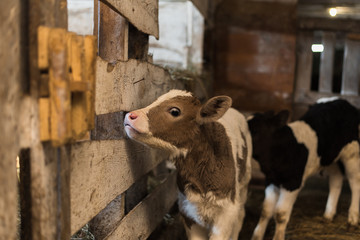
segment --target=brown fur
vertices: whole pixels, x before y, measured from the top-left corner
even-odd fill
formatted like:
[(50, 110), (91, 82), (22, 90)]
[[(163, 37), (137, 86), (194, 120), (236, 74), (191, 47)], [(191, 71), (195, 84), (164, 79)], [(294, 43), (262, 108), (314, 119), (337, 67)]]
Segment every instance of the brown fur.
[[(199, 101), (195, 98), (189, 97), (178, 97), (168, 100), (149, 110), (148, 116), (150, 125), (149, 128), (154, 136), (171, 143), (179, 148), (185, 148), (189, 150), (186, 158), (180, 156), (175, 160), (175, 164), (178, 170), (178, 181), (179, 189), (183, 192), (186, 187), (200, 194), (204, 194), (210, 191), (220, 197), (230, 197), (234, 200), (235, 188), (235, 170), (230, 141), (223, 126), (216, 122), (205, 123), (200, 126), (196, 121), (196, 116), (201, 106)], [(173, 118), (168, 112), (173, 107), (178, 107), (181, 111), (180, 117)], [(239, 161), (240, 165), (244, 161)], [(244, 165), (241, 169), (245, 169)]]

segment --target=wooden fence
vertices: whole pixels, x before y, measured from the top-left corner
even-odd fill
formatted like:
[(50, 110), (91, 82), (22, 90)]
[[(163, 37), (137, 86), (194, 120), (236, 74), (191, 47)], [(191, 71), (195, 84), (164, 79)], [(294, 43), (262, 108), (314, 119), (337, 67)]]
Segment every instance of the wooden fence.
[[(64, 65), (67, 58), (63, 58), (61, 65), (56, 57), (50, 60), (50, 64), (65, 67), (59, 72), (39, 68), (38, 63), (42, 37), (38, 37), (39, 26), (67, 29), (67, 15), (66, 0), (31, 0), (26, 3), (15, 1), (0, 1), (0, 15), (3, 20), (0, 30), (2, 38), (0, 42), (1, 83), (0, 90), (0, 106), (2, 113), (0, 117), (0, 155), (0, 239), (68, 239), (86, 224), (90, 224), (97, 239), (146, 239), (161, 221), (163, 217), (175, 203), (177, 195), (175, 172), (163, 167), (167, 156), (129, 140), (123, 130), (123, 118), (126, 111), (142, 107), (149, 104), (159, 96), (173, 88), (184, 89), (183, 83), (174, 80), (166, 70), (149, 62), (148, 55), (148, 35), (159, 36), (158, 21), (158, 0), (139, 1), (112, 0), (94, 1), (95, 11), (95, 36), (97, 36), (98, 56), (96, 62), (94, 109), (94, 128), (79, 140), (65, 138), (65, 142), (56, 142), (42, 138), (39, 131), (47, 124), (54, 124), (51, 115), (63, 111), (54, 107), (46, 114), (41, 113), (42, 106), (39, 99), (50, 94), (49, 103), (52, 107), (52, 92), (44, 94), (43, 90), (52, 84), (52, 76), (59, 77), (75, 73)], [(150, 173), (156, 178), (158, 185), (152, 191), (148, 191), (147, 179)], [(76, 83), (73, 91), (90, 91), (89, 85), (84, 83)], [(18, 155), (20, 160), (20, 182), (16, 176), (16, 159)], [(75, 95), (68, 92), (64, 95), (60, 86), (59, 96), (69, 95), (72, 102)], [(56, 124), (63, 126), (64, 122), (56, 120)], [(44, 128), (54, 131), (51, 126)], [(62, 83), (68, 81), (65, 76)], [(208, 1), (194, 1), (199, 3)]]

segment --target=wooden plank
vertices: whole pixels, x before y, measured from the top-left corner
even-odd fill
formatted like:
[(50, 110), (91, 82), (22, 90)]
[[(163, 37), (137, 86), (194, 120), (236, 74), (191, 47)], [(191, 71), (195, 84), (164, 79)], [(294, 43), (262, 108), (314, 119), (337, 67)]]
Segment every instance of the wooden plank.
[(48, 46), (49, 34), (50, 30), (48, 27), (40, 26), (38, 29), (38, 65), (39, 69), (48, 69), (49, 67), (49, 58), (48, 60), (49, 55), (48, 50)]
[[(87, 100), (85, 91), (80, 92), (80, 91), (71, 93), (71, 127), (72, 131), (71, 135), (73, 139), (81, 139), (86, 135), (88, 131), (88, 127), (87, 118), (88, 118), (87, 111)], [(72, 68), (71, 77), (71, 81), (69, 85), (69, 90), (73, 87), (75, 83), (82, 84), (88, 84), (85, 78), (85, 59), (84, 36), (76, 35), (70, 34), (70, 45), (67, 46), (72, 50), (70, 52), (71, 56), (69, 59), (71, 70)]]
[(295, 102), (299, 102), (298, 95), (310, 90), (311, 79), (312, 61), (313, 55), (311, 50), (311, 46), (313, 43), (313, 32), (300, 32), (297, 39), (298, 42), (297, 47), (297, 66), (295, 84), (295, 91), (294, 89), (295, 95)]
[(40, 140), (43, 141), (47, 141), (51, 140), (50, 131), (50, 102), (49, 98), (40, 98), (39, 101), (39, 114), (40, 134)]
[(344, 57), (343, 70), (342, 79), (341, 94), (346, 95), (354, 95), (359, 96), (359, 88), (360, 70), (359, 65), (360, 67), (360, 41), (358, 41), (347, 38), (345, 41), (345, 46)]
[(110, 64), (98, 57), (97, 59), (95, 110), (97, 115), (102, 114), (121, 111), (127, 111), (143, 107), (153, 102), (158, 97), (171, 89), (183, 89), (183, 83), (172, 79), (168, 71), (158, 66), (145, 62), (132, 59), (126, 62), (118, 62), (115, 64)]
[(126, 134), (123, 126), (125, 114), (127, 114), (126, 113), (122, 111), (120, 112), (110, 113), (106, 114), (96, 115), (95, 126), (94, 130), (91, 133), (91, 139), (94, 140), (117, 140), (122, 139), (126, 137)]
[(67, 59), (67, 45), (66, 30), (64, 29), (59, 28), (55, 29), (51, 29), (49, 36), (49, 51), (50, 53), (49, 58), (50, 62), (49, 77), (50, 103), (50, 107), (51, 117), (50, 122), (52, 146), (58, 146), (62, 145), (68, 141), (71, 135), (71, 98), (69, 88), (67, 72), (68, 72)]
[(86, 108), (88, 119), (87, 118), (88, 125), (88, 129), (93, 129), (95, 125), (95, 83), (96, 67), (97, 41), (95, 36), (85, 36), (84, 42), (85, 54), (84, 52), (85, 72), (85, 81), (89, 84), (89, 88), (87, 92), (86, 93), (86, 103), (87, 110)]
[(123, 16), (129, 21), (139, 30), (147, 34), (155, 36), (158, 40), (159, 36), (158, 11), (158, 0), (149, 0), (145, 1), (139, 0), (134, 0), (130, 1), (126, 0), (103, 0), (109, 4), (119, 12)]
[(138, 179), (153, 168), (164, 159), (159, 153), (144, 146), (129, 140), (109, 140), (105, 141), (95, 141), (78, 143), (73, 145), (71, 151), (71, 232), (74, 233), (90, 220), (112, 200), (127, 189)]
[(112, 230), (116, 228), (119, 223), (124, 216), (125, 200), (124, 195), (119, 195), (112, 201), (98, 214), (89, 222), (89, 228), (90, 232), (94, 235), (95, 239), (104, 239)]
[(99, 56), (105, 60), (109, 62), (115, 62), (119, 60), (126, 61), (128, 58), (128, 21), (124, 17), (120, 15), (104, 2), (100, 1), (99, 7), (100, 7), (99, 35)]
[(1, 38), (0, 45), (0, 65), (1, 63), (0, 76), (1, 81), (0, 88), (0, 107), (1, 111), (0, 118), (0, 151), (1, 156), (0, 165), (0, 238), (12, 240), (18, 239), (17, 234), (18, 198), (16, 170), (16, 159), (19, 149), (19, 137), (17, 125), (20, 98), (21, 94), (21, 81), (24, 70), (22, 64), (24, 61), (21, 51), (20, 38), (22, 32), (20, 28), (22, 2), (17, 0), (15, 1), (0, 1), (0, 13), (1, 19), (0, 34)]
[(165, 182), (159, 186), (138, 205), (127, 215), (123, 219), (116, 230), (109, 235), (106, 239), (108, 240), (117, 239), (126, 239), (130, 240), (147, 239), (147, 238), (161, 221), (164, 215), (169, 211), (171, 207), (177, 199), (176, 172), (171, 173)]
[(331, 93), (332, 91), (332, 85), (333, 73), (334, 61), (335, 47), (335, 43), (336, 37), (334, 32), (323, 32), (322, 41), (323, 47), (324, 45), (324, 50), (321, 55), (320, 69), (319, 86), (319, 92)]

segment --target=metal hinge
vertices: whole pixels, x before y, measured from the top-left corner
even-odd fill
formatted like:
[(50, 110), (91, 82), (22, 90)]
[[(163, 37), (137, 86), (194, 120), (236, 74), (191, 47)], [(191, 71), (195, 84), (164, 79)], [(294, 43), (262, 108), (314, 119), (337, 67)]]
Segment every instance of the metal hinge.
[(94, 128), (95, 110), (95, 82), (97, 49), (95, 36), (81, 36), (60, 28), (51, 28), (40, 26), (38, 29), (38, 67), (40, 71), (39, 105), (40, 125), (40, 137), (41, 141), (51, 141), (53, 146), (58, 146), (81, 139), (86, 138), (92, 128)]

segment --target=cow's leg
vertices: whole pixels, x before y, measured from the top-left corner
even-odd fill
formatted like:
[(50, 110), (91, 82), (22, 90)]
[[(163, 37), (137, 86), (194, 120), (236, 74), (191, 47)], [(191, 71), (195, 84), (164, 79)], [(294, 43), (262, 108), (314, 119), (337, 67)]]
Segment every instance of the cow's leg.
[(208, 234), (207, 230), (203, 227), (195, 223), (190, 225), (184, 224), (186, 232), (187, 238), (189, 240), (207, 240), (208, 238)]
[(295, 190), (293, 191), (289, 191), (283, 188), (280, 188), (280, 192), (279, 199), (276, 205), (275, 214), (275, 218), (276, 226), (275, 233), (273, 239), (274, 240), (284, 240), (285, 238), (285, 232), (292, 210), (294, 204), (297, 198), (300, 189)]
[(343, 175), (337, 163), (330, 165), (326, 170), (329, 175), (329, 193), (327, 201), (326, 208), (324, 215), (325, 218), (331, 221), (332, 221), (334, 216), (335, 216), (339, 197), (341, 192), (343, 181)]
[(254, 231), (252, 238), (252, 240), (262, 240), (264, 236), (269, 220), (273, 217), (275, 209), (275, 207), (279, 197), (279, 188), (271, 184), (265, 190), (265, 197), (261, 214), (259, 221)]
[(345, 167), (346, 176), (347, 176), (351, 190), (351, 202), (349, 210), (348, 221), (350, 225), (358, 225), (359, 211), (360, 187), (360, 166), (359, 147), (359, 143), (356, 141), (354, 141), (343, 148), (342, 153), (341, 159)]

